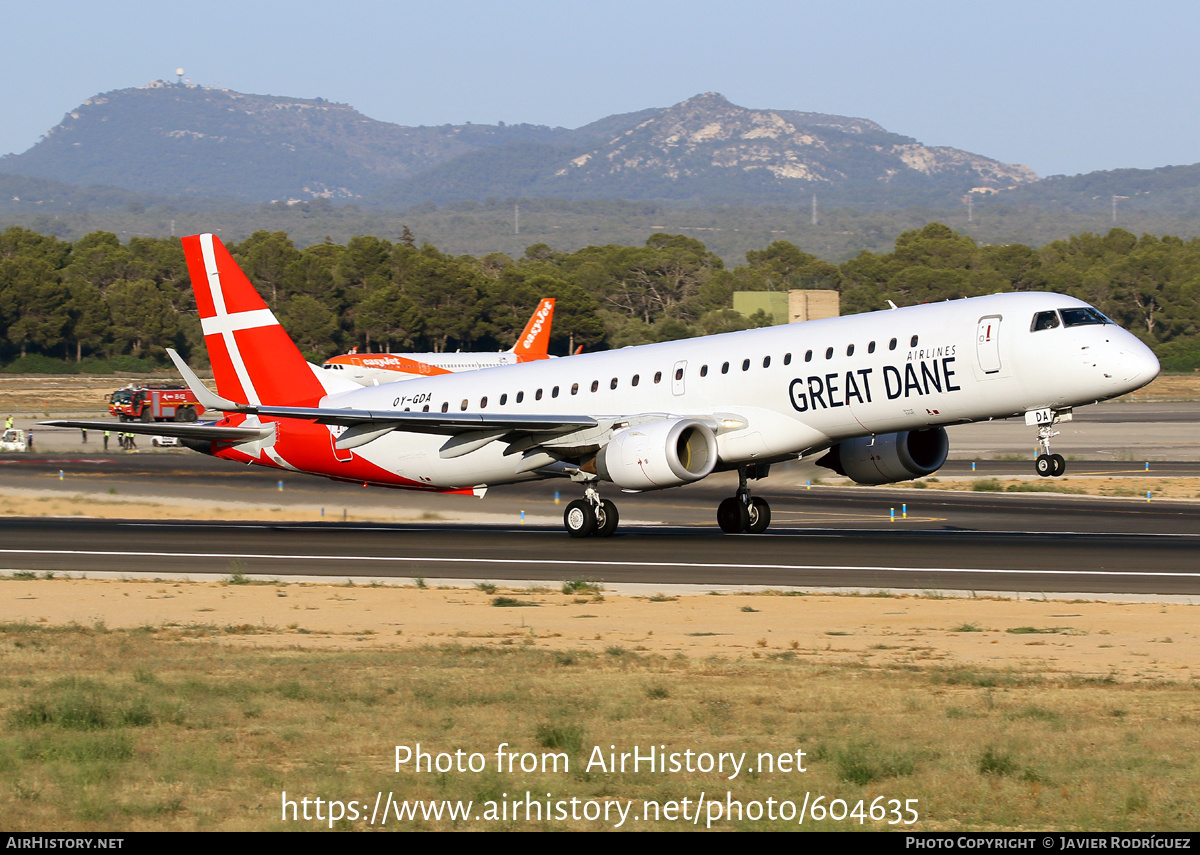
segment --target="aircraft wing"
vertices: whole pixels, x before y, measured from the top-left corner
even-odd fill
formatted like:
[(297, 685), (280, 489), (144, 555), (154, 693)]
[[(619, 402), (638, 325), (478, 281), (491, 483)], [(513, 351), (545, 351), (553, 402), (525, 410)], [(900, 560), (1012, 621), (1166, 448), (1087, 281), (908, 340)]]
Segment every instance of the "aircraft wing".
[(596, 426), (598, 421), (590, 417), (577, 415), (482, 414), (477, 412), (452, 414), (403, 411), (370, 411), (353, 409), (286, 407), (259, 405), (251, 410), (261, 417), (305, 419), (328, 425), (337, 425), (349, 428), (388, 425), (390, 430), (409, 432), (451, 435), (472, 431), (495, 430), (526, 433), (571, 431)]
[(445, 457), (461, 455), (501, 437), (515, 434), (557, 436), (598, 427), (598, 422), (590, 417), (574, 415), (538, 415), (459, 413), (455, 414), (403, 411), (374, 411), (325, 407), (297, 407), (243, 404), (223, 398), (210, 391), (173, 349), (167, 349), (168, 354), (199, 401), (208, 409), (249, 414), (261, 417), (301, 419), (343, 428), (334, 443), (340, 449), (349, 449), (363, 445), (393, 431), (446, 435), (450, 438), (442, 452)]
[(123, 422), (107, 420), (52, 420), (38, 423), (47, 426), (94, 430), (177, 437), (205, 441), (240, 441), (268, 438), (274, 429), (269, 426), (217, 426), (211, 423), (141, 422)]

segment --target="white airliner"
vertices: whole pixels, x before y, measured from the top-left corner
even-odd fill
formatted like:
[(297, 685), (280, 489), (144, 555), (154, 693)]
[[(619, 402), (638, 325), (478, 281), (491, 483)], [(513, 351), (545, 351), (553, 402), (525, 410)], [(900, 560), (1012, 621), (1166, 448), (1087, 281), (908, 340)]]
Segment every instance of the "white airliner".
[(503, 365), (510, 365), (549, 358), (548, 349), (555, 303), (555, 298), (542, 298), (513, 348), (497, 353), (480, 352), (468, 353), (395, 353), (361, 354), (354, 352), (334, 357), (324, 362), (323, 369), (344, 372), (343, 376), (359, 385), (368, 386), (408, 379), (418, 376), (431, 376)]
[[(180, 436), (189, 447), (226, 459), (371, 485), (482, 495), (487, 486), (558, 476), (578, 483), (584, 497), (568, 504), (563, 520), (571, 536), (611, 535), (617, 527), (618, 509), (598, 492), (605, 483), (626, 491), (654, 490), (695, 482), (715, 471), (737, 470), (740, 486), (716, 511), (723, 531), (761, 533), (771, 522), (768, 503), (750, 493), (748, 481), (765, 477), (773, 464), (823, 452), (819, 463), (866, 485), (897, 482), (934, 473), (948, 457), (947, 425), (1023, 415), (1038, 430), (1040, 475), (1061, 474), (1066, 464), (1049, 450), (1055, 422), (1070, 418), (1073, 408), (1137, 390), (1158, 375), (1158, 360), (1144, 344), (1080, 300), (1052, 293), (1007, 293), (494, 368), (360, 387), (307, 363), (217, 237), (203, 234), (182, 239), (218, 392), (210, 392), (174, 351), (167, 351), (203, 405), (226, 414), (214, 424), (122, 424), (122, 430)], [(50, 425), (100, 427), (107, 422), (57, 421)]]

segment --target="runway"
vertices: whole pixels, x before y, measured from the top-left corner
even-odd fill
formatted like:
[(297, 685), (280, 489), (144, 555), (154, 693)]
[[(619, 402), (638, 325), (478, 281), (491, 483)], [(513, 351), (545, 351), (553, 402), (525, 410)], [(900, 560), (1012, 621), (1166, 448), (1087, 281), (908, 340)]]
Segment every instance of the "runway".
[[(77, 508), (117, 498), (212, 508), (281, 509), (302, 522), (277, 524), (80, 519), (0, 518), (0, 567), (46, 571), (295, 575), (559, 582), (580, 577), (613, 583), (748, 585), (935, 591), (1200, 595), (1200, 503), (1031, 493), (999, 493), (827, 486), (809, 483), (829, 474), (806, 463), (778, 467), (753, 490), (770, 501), (774, 520), (766, 535), (723, 536), (715, 525), (715, 506), (737, 486), (733, 474), (713, 475), (698, 484), (655, 493), (622, 494), (610, 485), (603, 495), (617, 502), (623, 522), (614, 538), (571, 540), (560, 527), (563, 509), (581, 490), (567, 481), (545, 481), (490, 489), (485, 499), (378, 489), (256, 467), (241, 467), (187, 451), (100, 454), (95, 435), (85, 447), (77, 431), (38, 431), (50, 454), (0, 456), (0, 477), (9, 490), (78, 497)], [(1200, 446), (1194, 435), (1200, 404), (1109, 404), (1080, 409), (1056, 447), (1068, 456), (1068, 478), (1200, 479)], [(937, 473), (941, 477), (1030, 477), (1033, 433), (1018, 419), (952, 428), (954, 458)], [(377, 524), (353, 522), (355, 516), (399, 521)]]
[[(1200, 595), (1200, 504), (1092, 498), (1049, 494), (1002, 494), (800, 486), (768, 479), (756, 491), (771, 501), (774, 520), (766, 535), (723, 536), (712, 521), (715, 504), (732, 490), (731, 476), (716, 476), (696, 485), (654, 494), (616, 495), (623, 521), (617, 536), (607, 540), (567, 538), (556, 519), (577, 488), (545, 482), (493, 490), (487, 500), (375, 490), (298, 477), (280, 494), (274, 472), (242, 469), (195, 455), (130, 455), (103, 462), (70, 463), (58, 457), (4, 467), (5, 483), (60, 484), (64, 491), (105, 488), (124, 493), (136, 484), (146, 493), (224, 496), (257, 503), (370, 501), (403, 507), (483, 509), (501, 522), (491, 525), (463, 522), (373, 524), (326, 522), (276, 524), (17, 518), (0, 519), (0, 567), (46, 571), (295, 575), (447, 579), (564, 581), (575, 577), (614, 583), (726, 585), (1056, 593)], [(554, 504), (556, 489), (567, 497)], [(518, 524), (522, 510), (530, 522)]]

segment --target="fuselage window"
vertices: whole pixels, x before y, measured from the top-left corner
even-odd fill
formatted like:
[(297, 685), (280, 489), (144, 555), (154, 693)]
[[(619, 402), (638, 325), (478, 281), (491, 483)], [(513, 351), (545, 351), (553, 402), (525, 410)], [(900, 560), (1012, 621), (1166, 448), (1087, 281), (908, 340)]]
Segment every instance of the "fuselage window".
[(489, 397), (485, 396), (481, 398), (480, 409), (486, 408), (488, 402), (488, 398)]
[(428, 404), (425, 404), (423, 408), (422, 412), (427, 413), (431, 410)]
[(596, 393), (598, 390), (599, 384), (598, 380), (594, 380), (591, 385), (591, 392)]
[(523, 391), (519, 391), (516, 396), (516, 403), (522, 403), (524, 395)]
[(708, 365), (703, 365), (700, 370), (700, 377), (706, 377), (708, 372)]
[(771, 358), (769, 355), (763, 358), (763, 368), (769, 368), (771, 362)]
[(742, 370), (744, 371), (748, 371), (750, 366), (750, 359), (743, 359)]
[(463, 399), (461, 403), (460, 410), (462, 411), (466, 411), (468, 406), (468, 399)]
[(618, 378), (614, 377), (610, 382), (610, 389), (615, 390), (618, 385)]
[(640, 379), (640, 375), (636, 374), (631, 378), (631, 385), (635, 387), (639, 385)]
[(831, 346), (826, 350), (826, 354), (825, 358), (828, 360), (832, 358), (834, 350)]
[(660, 371), (655, 373), (654, 380), (654, 384), (660, 384), (662, 377), (662, 372)]
[(897, 338), (891, 338), (889, 345), (889, 350), (895, 350), (897, 346)]
[(442, 413), (447, 413), (448, 411), (448, 402), (444, 402), (442, 405), (441, 410)]
[(535, 400), (541, 401), (543, 395), (543, 391), (540, 387), (535, 394)]
[(790, 365), (792, 357), (792, 355), (790, 352), (785, 354), (784, 361), (784, 366)]
[(675, 380), (678, 381), (683, 379), (684, 369), (681, 367), (676, 369), (675, 374)]
[(579, 390), (579, 384), (576, 383), (572, 385), (571, 393), (573, 396), (577, 395)]
[(813, 350), (809, 350), (805, 352), (804, 362), (811, 362), (813, 354)]
[(1057, 328), (1060, 324), (1057, 313), (1053, 311), (1035, 313), (1031, 327), (1031, 331), (1038, 331)]
[(918, 341), (918, 335), (913, 335), (911, 339), (910, 346), (914, 348), (917, 347)]
[(849, 357), (853, 355), (855, 349), (855, 345), (851, 344), (847, 347), (846, 355)]
[(722, 374), (727, 374), (729, 370), (729, 363), (725, 362), (722, 366), (721, 371)]
[(508, 397), (507, 392), (501, 395), (500, 401), (500, 405), (502, 406), (506, 405)]
[(871, 341), (868, 346), (868, 353), (873, 354), (875, 350), (876, 344), (874, 341)]
[(559, 395), (560, 387), (556, 386), (552, 390), (552, 398), (557, 398)]

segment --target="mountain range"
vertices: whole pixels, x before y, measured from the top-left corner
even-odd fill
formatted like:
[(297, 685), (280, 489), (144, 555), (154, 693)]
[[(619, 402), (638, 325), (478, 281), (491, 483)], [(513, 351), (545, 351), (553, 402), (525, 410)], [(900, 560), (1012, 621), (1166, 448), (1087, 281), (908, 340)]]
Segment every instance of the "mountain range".
[(53, 182), (81, 186), (100, 185), (155, 196), (219, 197), (247, 202), (326, 198), (388, 208), (473, 199), (531, 197), (684, 201), (747, 204), (804, 204), (815, 194), (825, 203), (894, 208), (914, 204), (955, 205), (969, 192), (988, 194), (1038, 181), (1030, 169), (951, 148), (926, 146), (865, 119), (796, 111), (746, 109), (715, 93), (700, 94), (673, 106), (610, 116), (573, 130), (526, 124), (403, 126), (370, 119), (348, 105), (322, 100), (246, 94), (224, 89), (158, 81), (149, 85), (99, 94), (73, 110), (28, 151), (0, 158), (0, 173), (47, 180), (23, 185), (27, 192), (55, 193)]

